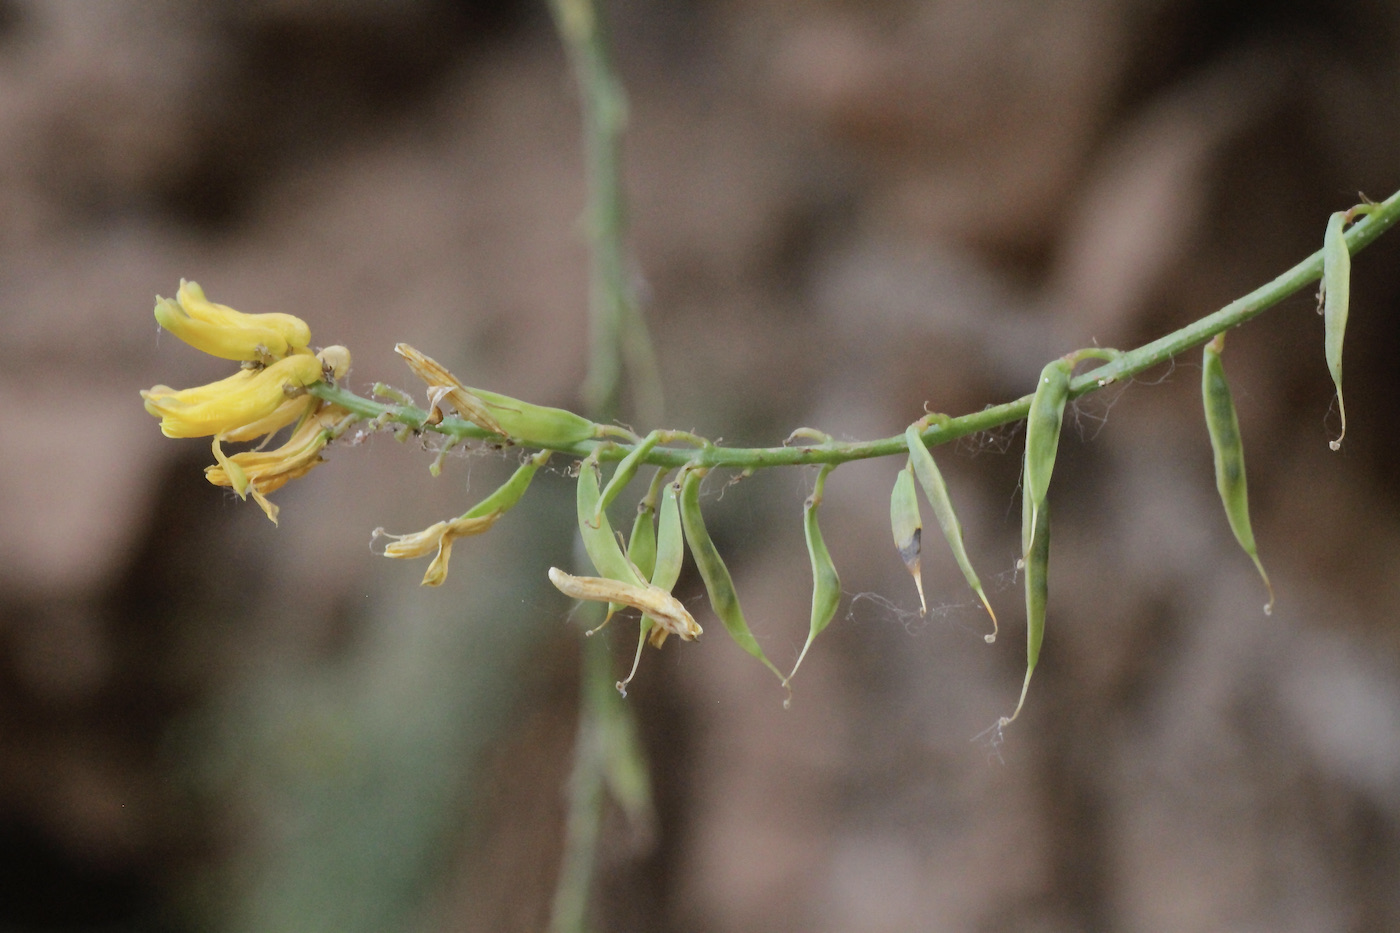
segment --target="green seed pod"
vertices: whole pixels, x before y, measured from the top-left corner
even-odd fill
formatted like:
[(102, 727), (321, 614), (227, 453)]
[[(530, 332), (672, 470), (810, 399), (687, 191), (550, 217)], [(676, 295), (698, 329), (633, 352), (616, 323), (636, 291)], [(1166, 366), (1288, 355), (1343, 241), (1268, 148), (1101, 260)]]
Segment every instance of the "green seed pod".
[(909, 451), (910, 461), (955, 558), (969, 585), (978, 596), (991, 617), (995, 629), (985, 638), (989, 643), (995, 641), (997, 624), (996, 618), (977, 575), (971, 564), (964, 545), (962, 528), (954, 512), (941, 473), (921, 437), (921, 422), (914, 422), (906, 431), (905, 438)]
[[(674, 587), (682, 568), (684, 553), (684, 541), (678, 505), (678, 483), (670, 483), (665, 486), (659, 507), (660, 512), (655, 564), (651, 574), (651, 585), (669, 593)], [(641, 624), (637, 653), (631, 673), (619, 686), (624, 689), (636, 671), (642, 648), (649, 638), (654, 647), (660, 648), (669, 634), (668, 630), (649, 615), (643, 614)], [(665, 476), (666, 470), (659, 470), (652, 487)]]
[(704, 523), (699, 502), (700, 484), (708, 469), (693, 467), (685, 471), (679, 505), (684, 535), (705, 585), (711, 606), (734, 641), (748, 653), (759, 660), (781, 679), (783, 675), (766, 656), (754, 637), (742, 612), (730, 573), (714, 545)]
[(533, 404), (485, 390), (468, 387), (468, 391), (484, 402), (504, 433), (514, 442), (528, 446), (558, 446), (571, 444), (601, 436), (603, 431), (602, 427), (568, 410)]
[(596, 460), (590, 457), (581, 462), (577, 488), (577, 513), (580, 532), (585, 549), (599, 574), (603, 577), (638, 586), (646, 586), (646, 581), (642, 579), (624, 554), (605, 514), (594, 524), (599, 496), (599, 468)]
[[(657, 444), (665, 432), (653, 431), (644, 438), (619, 462), (613, 474), (602, 491), (598, 507), (599, 516), (631, 481), (640, 467), (642, 460)], [(654, 506), (656, 497), (652, 496), (651, 500)]]
[(541, 451), (525, 461), (503, 485), (465, 513), (463, 518), (475, 518), (508, 510), (518, 503), (528, 488), (538, 469), (548, 461), (551, 455), (551, 451)]
[(785, 687), (795, 675), (813, 641), (829, 624), (837, 611), (841, 596), (841, 582), (821, 533), (818, 521), (818, 511), (823, 498), (825, 481), (834, 466), (826, 465), (819, 472), (813, 493), (804, 503), (804, 531), (813, 573), (813, 590), (809, 634), (791, 673), (784, 680)]
[(678, 502), (678, 483), (668, 483), (663, 492), (659, 509), (659, 526), (655, 567), (650, 581), (654, 585), (668, 591), (674, 588), (681, 571), (684, 553), (684, 541)]
[(1027, 488), (1023, 487), (1023, 537), (1024, 547), (1023, 564), (1027, 625), (1027, 669), (1020, 697), (1012, 715), (1001, 720), (999, 725), (1006, 725), (1016, 719), (1024, 704), (1033, 672), (1037, 664), (1044, 636), (1048, 595), (1048, 568), (1050, 539), (1048, 502), (1041, 502), (1038, 507), (1032, 501)]
[(1346, 431), (1346, 417), (1342, 389), (1342, 346), (1348, 317), (1351, 258), (1344, 234), (1349, 212), (1337, 212), (1330, 217), (1324, 237), (1322, 282), (1324, 301), (1325, 356), (1337, 393), (1342, 433), (1328, 444), (1333, 451), (1339, 450)]
[(655, 568), (657, 542), (655, 523), (655, 506), (644, 500), (638, 506), (637, 513), (629, 538), (626, 556), (643, 578), (650, 578)]
[(912, 462), (908, 462), (900, 472), (892, 489), (890, 510), (893, 538), (901, 558), (913, 577), (920, 599), (920, 616), (926, 615), (927, 610), (921, 579), (921, 517), (916, 493)]
[(1271, 584), (1259, 558), (1250, 520), (1243, 448), (1236, 411), (1225, 375), (1221, 355), (1224, 344), (1223, 332), (1204, 346), (1202, 392), (1206, 422), (1213, 450), (1217, 487), (1230, 526), (1240, 546), (1253, 561), (1269, 593), (1269, 600), (1264, 609), (1266, 614), (1271, 612), (1274, 600)]
[(1045, 501), (1054, 465), (1062, 426), (1064, 409), (1068, 396), (1072, 365), (1069, 360), (1059, 359), (1047, 364), (1042, 370), (1027, 418), (1025, 450), (1024, 487), (1031, 497), (1032, 513)]

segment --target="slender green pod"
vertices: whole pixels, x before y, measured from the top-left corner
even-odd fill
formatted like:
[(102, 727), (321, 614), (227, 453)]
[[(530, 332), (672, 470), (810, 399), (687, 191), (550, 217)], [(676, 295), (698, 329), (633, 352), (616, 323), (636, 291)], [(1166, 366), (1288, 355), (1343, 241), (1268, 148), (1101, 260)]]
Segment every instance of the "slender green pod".
[[(655, 565), (651, 575), (651, 586), (669, 593), (673, 589), (682, 569), (684, 554), (684, 540), (678, 504), (679, 483), (667, 483), (661, 496)], [(660, 625), (650, 614), (644, 613), (641, 618), (638, 643), (633, 665), (630, 674), (616, 686), (623, 693), (638, 669), (643, 648), (649, 640), (654, 647), (660, 648), (670, 632), (664, 625)], [(656, 484), (668, 471), (660, 470), (653, 482), (653, 492)]]
[(900, 556), (914, 579), (920, 600), (920, 616), (926, 615), (927, 611), (921, 578), (921, 539), (922, 525), (915, 484), (912, 462), (907, 462), (905, 467), (900, 471), (892, 488), (890, 509), (892, 534)]
[(646, 582), (628, 560), (604, 512), (594, 524), (600, 492), (598, 462), (590, 456), (580, 464), (577, 488), (577, 512), (579, 528), (585, 550), (600, 576), (638, 586), (645, 586)]
[(841, 585), (839, 577), (824, 541), (818, 522), (818, 511), (824, 495), (824, 487), (827, 476), (836, 467), (826, 464), (819, 472), (813, 492), (804, 503), (804, 532), (813, 573), (813, 590), (809, 634), (791, 673), (783, 680), (786, 687), (795, 675), (813, 641), (829, 624), (837, 611), (841, 596)]
[(1025, 490), (1030, 497), (1032, 513), (1045, 501), (1055, 461), (1063, 420), (1064, 407), (1068, 399), (1072, 362), (1062, 358), (1047, 364), (1040, 375), (1027, 417), (1024, 484)]
[(528, 488), (538, 469), (550, 459), (551, 451), (544, 450), (528, 458), (503, 485), (466, 512), (461, 518), (478, 518), (497, 512), (507, 511), (519, 502)]
[(926, 422), (920, 421), (910, 425), (905, 434), (911, 463), (957, 563), (969, 585), (981, 600), (992, 619), (993, 632), (984, 637), (988, 643), (995, 641), (997, 628), (996, 616), (966, 552), (961, 524), (957, 518), (948, 495), (946, 484), (932, 456), (922, 440), (921, 431)]
[[(663, 437), (667, 433), (659, 430), (650, 433), (637, 444), (618, 464), (607, 484), (603, 487), (598, 507), (598, 516), (610, 505), (621, 491), (631, 482), (644, 459)], [(656, 498), (652, 495), (651, 500), (654, 504)]]
[(1221, 333), (1205, 345), (1203, 357), (1202, 393), (1206, 422), (1213, 451), (1217, 488), (1230, 526), (1240, 546), (1253, 561), (1268, 591), (1269, 599), (1264, 608), (1266, 614), (1271, 613), (1274, 600), (1272, 587), (1258, 554), (1250, 519), (1243, 448), (1236, 410), (1223, 368), (1222, 355), (1225, 334)]
[(1346, 431), (1346, 416), (1342, 388), (1342, 349), (1349, 311), (1349, 300), (1351, 257), (1344, 235), (1345, 228), (1350, 218), (1350, 212), (1338, 212), (1331, 215), (1324, 235), (1322, 284), (1324, 305), (1325, 351), (1326, 361), (1336, 389), (1341, 423), (1341, 433), (1328, 444), (1332, 450), (1339, 450)]
[(645, 579), (650, 578), (655, 568), (657, 541), (655, 523), (655, 506), (644, 499), (639, 504), (629, 538), (626, 555), (640, 575)]
[(1048, 595), (1048, 568), (1050, 544), (1049, 513), (1048, 502), (1033, 503), (1027, 487), (1023, 486), (1023, 507), (1022, 511), (1024, 552), (1022, 563), (1025, 591), (1027, 635), (1027, 668), (1019, 700), (1011, 716), (1002, 718), (999, 724), (1004, 726), (1015, 720), (1024, 705), (1032, 675), (1037, 664), (1044, 636)]
[(655, 567), (650, 581), (653, 585), (669, 591), (674, 587), (681, 572), (684, 554), (684, 539), (678, 501), (679, 482), (666, 484), (658, 508), (659, 516)]
[(679, 505), (684, 535), (705, 585), (711, 606), (733, 640), (748, 653), (760, 661), (782, 680), (784, 676), (767, 657), (753, 635), (742, 612), (729, 570), (717, 550), (705, 526), (699, 503), (700, 486), (707, 469), (702, 467), (690, 467), (685, 470)]

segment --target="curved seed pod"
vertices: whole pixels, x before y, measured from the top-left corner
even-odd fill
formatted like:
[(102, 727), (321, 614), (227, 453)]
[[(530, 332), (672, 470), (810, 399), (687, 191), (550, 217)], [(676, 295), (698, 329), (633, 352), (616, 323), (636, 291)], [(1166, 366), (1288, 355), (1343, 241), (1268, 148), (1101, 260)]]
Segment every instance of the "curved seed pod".
[(524, 495), (539, 468), (549, 460), (551, 455), (551, 451), (541, 451), (526, 460), (504, 484), (465, 513), (463, 518), (474, 518), (496, 513), (503, 513), (516, 505)]
[(926, 615), (927, 609), (922, 585), (920, 560), (921, 546), (921, 519), (914, 479), (912, 462), (899, 472), (891, 493), (891, 524), (894, 541), (901, 557), (913, 577), (920, 599), (920, 616)]
[(1213, 450), (1217, 488), (1231, 528), (1240, 546), (1253, 561), (1269, 593), (1269, 600), (1264, 609), (1266, 614), (1271, 613), (1274, 597), (1270, 581), (1258, 555), (1250, 519), (1242, 440), (1231, 392), (1225, 377), (1221, 355), (1224, 344), (1223, 332), (1205, 345), (1203, 359), (1202, 393), (1207, 427)]
[(601, 576), (642, 587), (645, 583), (625, 556), (605, 513), (596, 524), (593, 524), (600, 493), (599, 486), (599, 469), (596, 459), (588, 458), (582, 462), (579, 472), (576, 501), (579, 528), (585, 551)]
[(1324, 300), (1325, 356), (1337, 393), (1342, 433), (1328, 444), (1332, 450), (1339, 450), (1346, 431), (1346, 417), (1342, 389), (1342, 348), (1349, 310), (1349, 295), (1351, 257), (1343, 234), (1350, 212), (1337, 212), (1330, 216), (1324, 238), (1322, 287)]
[(1060, 358), (1048, 364), (1042, 370), (1027, 418), (1024, 487), (1030, 498), (1033, 512), (1045, 501), (1054, 465), (1062, 426), (1064, 409), (1068, 396), (1072, 363)]
[(733, 640), (748, 653), (759, 660), (782, 680), (783, 676), (766, 656), (752, 634), (742, 612), (730, 573), (714, 545), (704, 523), (699, 503), (700, 484), (708, 469), (696, 467), (686, 470), (679, 503), (684, 535), (705, 585), (711, 606)]
[(1048, 502), (1041, 502), (1038, 507), (1032, 501), (1027, 489), (1023, 486), (1023, 534), (1024, 550), (1023, 563), (1027, 625), (1027, 668), (1022, 690), (1016, 707), (1011, 717), (1003, 717), (999, 724), (1005, 725), (1015, 720), (1023, 706), (1043, 642), (1048, 594), (1048, 567), (1050, 543), (1049, 512)]
[(785, 687), (795, 675), (813, 641), (829, 625), (837, 610), (841, 596), (841, 582), (821, 533), (818, 521), (818, 511), (824, 495), (824, 487), (827, 476), (834, 469), (834, 465), (825, 465), (819, 472), (813, 493), (804, 503), (804, 532), (813, 573), (813, 590), (809, 634), (791, 673), (784, 680)]
[[(631, 482), (639, 468), (642, 460), (657, 444), (665, 432), (657, 430), (650, 433), (637, 444), (618, 464), (608, 482), (603, 488), (598, 507), (598, 516), (609, 506), (621, 491)], [(655, 495), (650, 495), (651, 503), (655, 504)]]
[(980, 581), (970, 562), (963, 541), (962, 527), (953, 510), (943, 478), (921, 437), (921, 422), (914, 422), (906, 431), (905, 436), (911, 463), (954, 556), (968, 583), (981, 600), (993, 622), (993, 632), (984, 637), (987, 642), (994, 642), (996, 635), (997, 621)]

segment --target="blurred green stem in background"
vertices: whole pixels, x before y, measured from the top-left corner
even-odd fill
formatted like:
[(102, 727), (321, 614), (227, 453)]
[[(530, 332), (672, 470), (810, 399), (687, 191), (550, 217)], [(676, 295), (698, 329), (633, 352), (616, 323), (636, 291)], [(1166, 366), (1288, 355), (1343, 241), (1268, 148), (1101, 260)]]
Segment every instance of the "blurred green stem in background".
[[(662, 389), (649, 333), (629, 283), (625, 242), (625, 207), (621, 171), (622, 134), (627, 120), (625, 91), (612, 71), (604, 24), (594, 0), (551, 0), (550, 7), (560, 36), (575, 73), (581, 99), (587, 184), (586, 222), (590, 252), (590, 356), (582, 392), (585, 409), (595, 419), (615, 418), (621, 405), (623, 369), (629, 377), (629, 399), (642, 421), (658, 422), (663, 414)], [(615, 687), (610, 654), (602, 639), (586, 639), (582, 649), (580, 712), (570, 784), (564, 850), (552, 908), (550, 933), (581, 933), (588, 929), (588, 906), (593, 885), (595, 860), (606, 794), (610, 793), (634, 825), (648, 825), (652, 812), (649, 776), (633, 710), (624, 704)], [(591, 605), (579, 612), (591, 631), (604, 607)]]

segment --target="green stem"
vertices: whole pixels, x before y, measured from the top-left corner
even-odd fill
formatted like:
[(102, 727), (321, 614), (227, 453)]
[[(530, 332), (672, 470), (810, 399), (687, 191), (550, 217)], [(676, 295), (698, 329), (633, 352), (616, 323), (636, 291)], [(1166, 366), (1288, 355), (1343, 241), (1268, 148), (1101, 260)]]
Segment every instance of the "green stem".
[[(1241, 325), (1319, 280), (1322, 270), (1321, 249), (1271, 281), (1217, 311), (1072, 379), (1070, 397), (1077, 398), (1155, 367), (1233, 327)], [(672, 468), (695, 464), (703, 467), (747, 470), (780, 466), (841, 464), (852, 461), (907, 453), (906, 437), (902, 434), (863, 442), (839, 442), (763, 448), (742, 448), (708, 445), (699, 450), (658, 445), (641, 458), (641, 463)], [(399, 423), (461, 439), (491, 437), (488, 433), (467, 422), (447, 417), (438, 425), (422, 426), (427, 413), (412, 406), (383, 404), (325, 384), (317, 384), (310, 391), (364, 417)], [(931, 447), (1022, 420), (1028, 412), (1032, 394), (931, 425), (921, 434), (925, 444)], [(1349, 252), (1358, 253), (1400, 220), (1400, 192), (1395, 193), (1346, 231)], [(608, 440), (592, 440), (549, 448), (581, 458), (596, 451), (600, 461), (617, 461), (630, 453), (635, 445)]]

